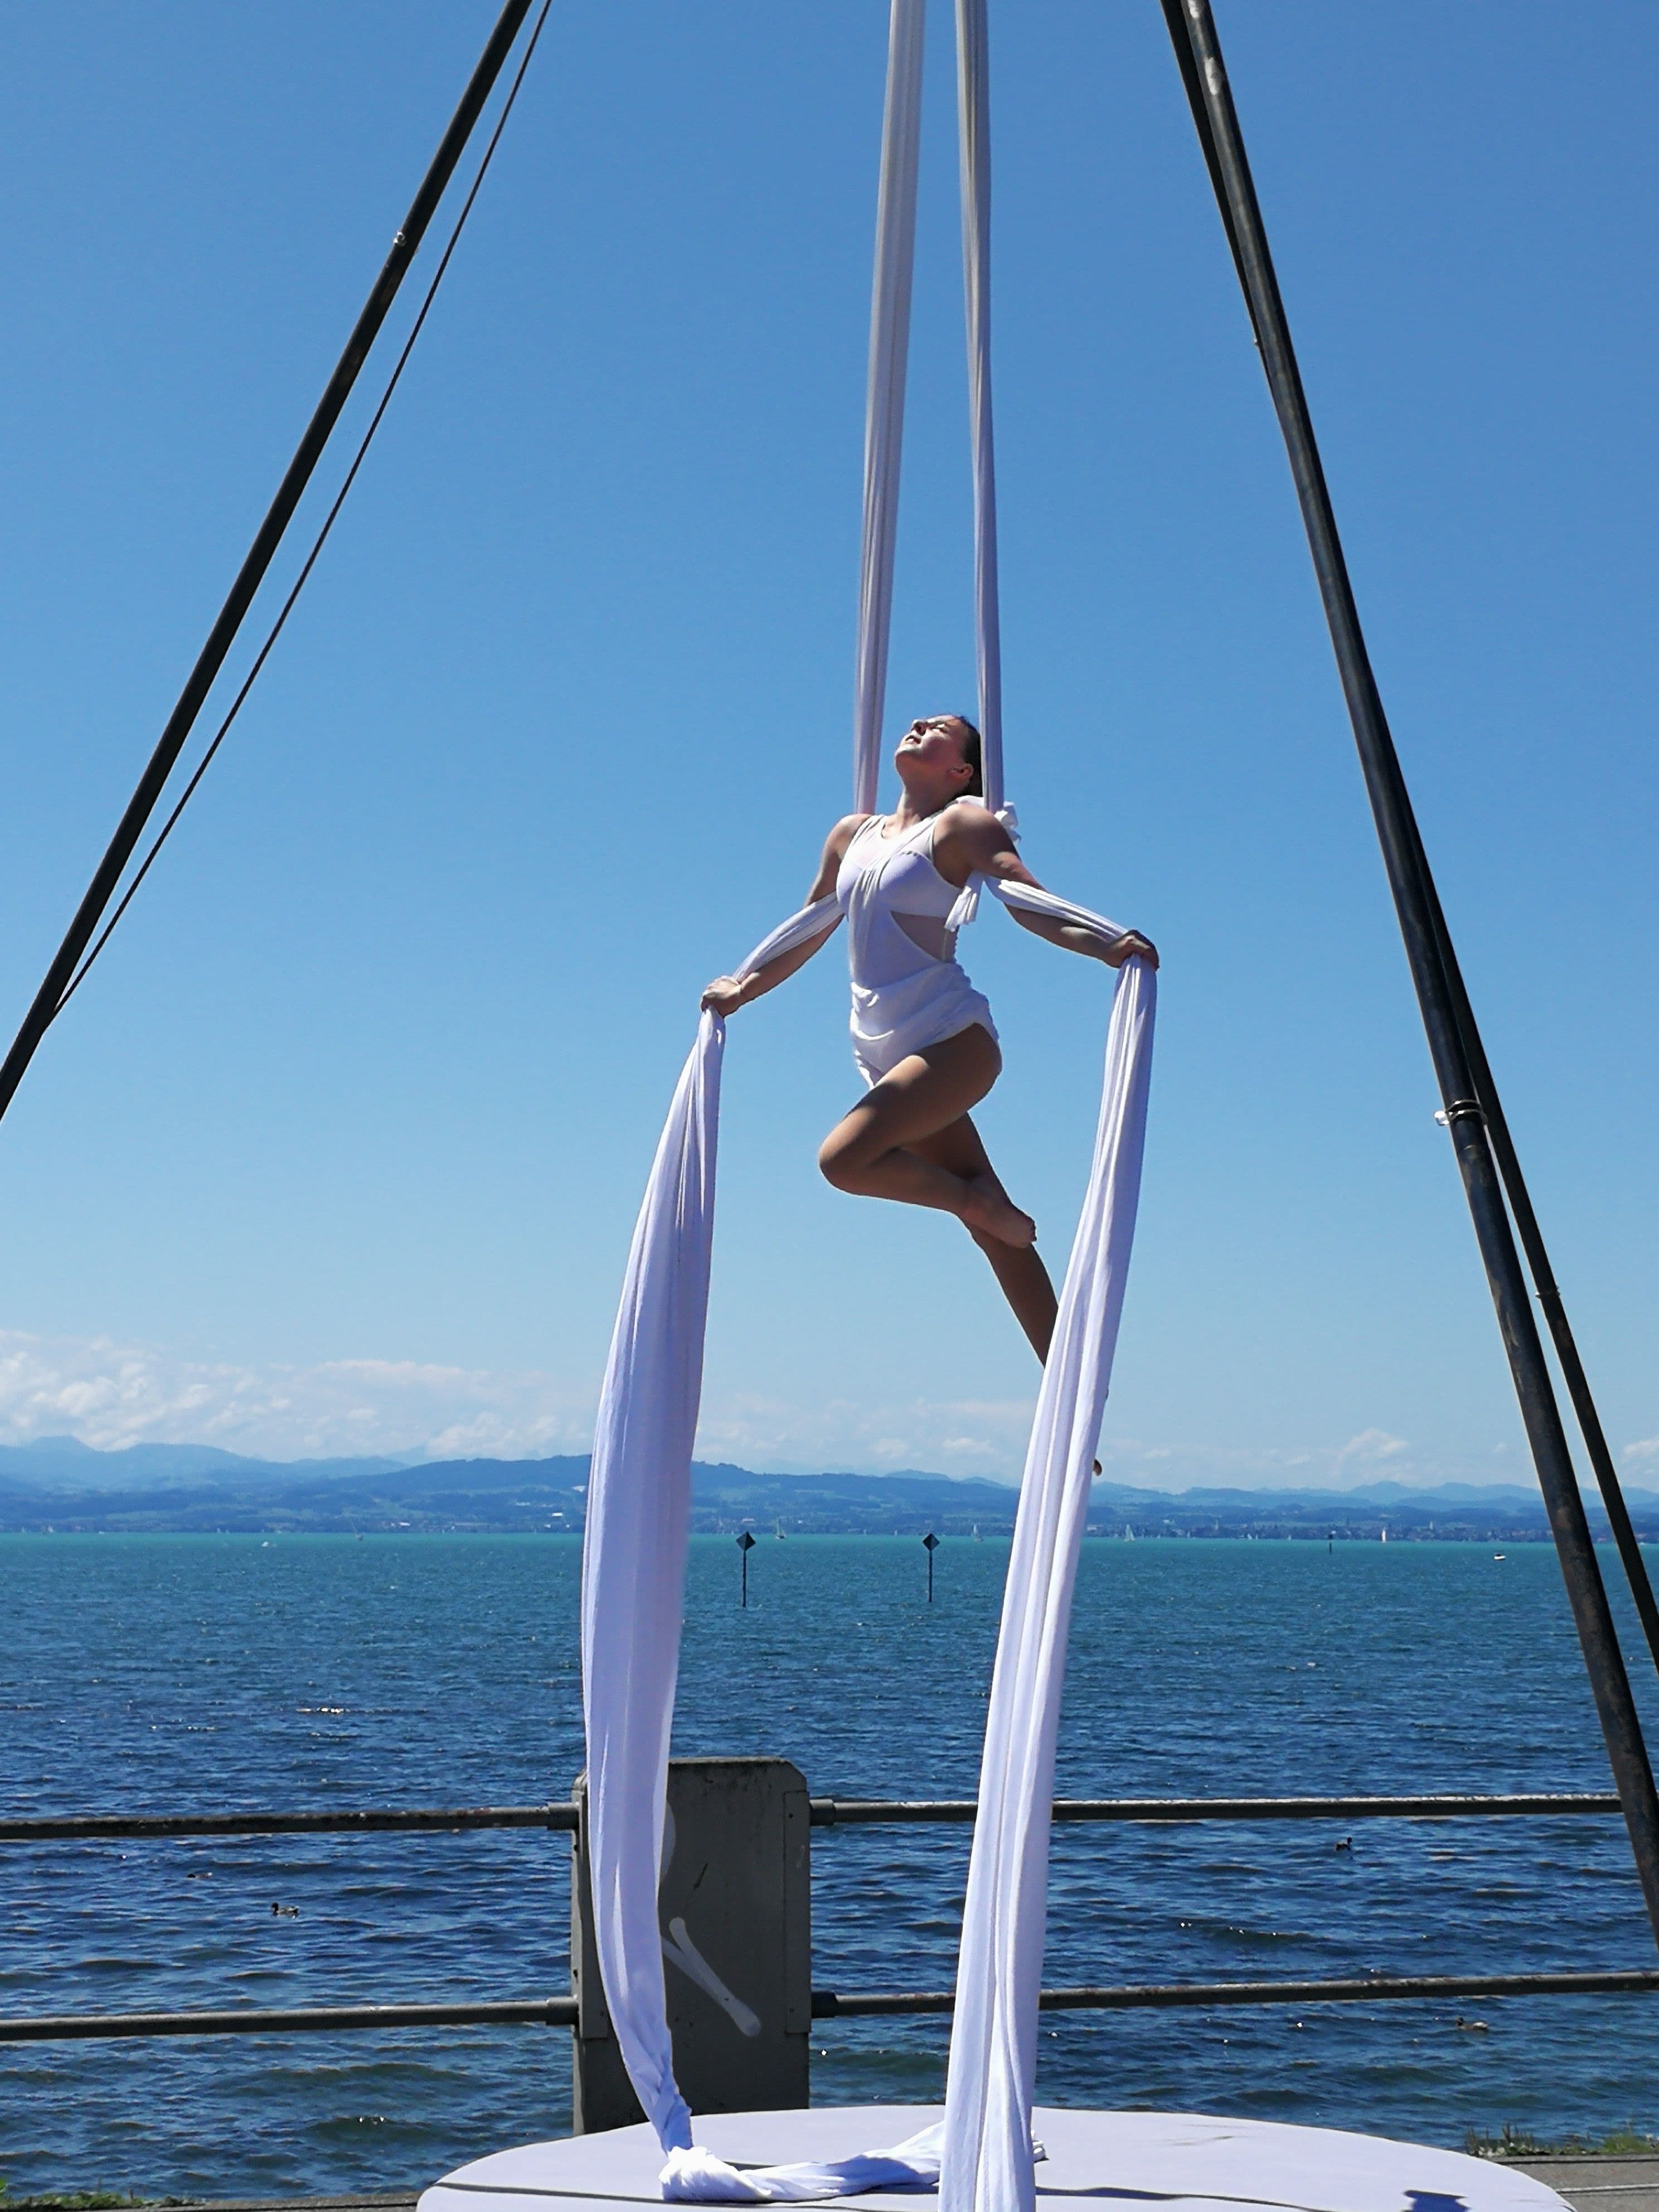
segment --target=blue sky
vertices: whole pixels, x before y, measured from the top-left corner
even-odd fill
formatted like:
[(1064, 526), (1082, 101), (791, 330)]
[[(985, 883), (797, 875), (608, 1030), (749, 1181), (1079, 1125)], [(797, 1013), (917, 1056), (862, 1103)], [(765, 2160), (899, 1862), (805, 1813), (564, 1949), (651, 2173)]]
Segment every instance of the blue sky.
[[(632, 1215), (702, 986), (796, 903), (847, 788), (863, 380), (885, 9), (792, 0), (557, 0), (519, 111), (392, 414), (298, 616), (167, 854), (0, 1127), (0, 1437), (193, 1438), (258, 1451), (573, 1449), (585, 1445)], [(1165, 963), (1142, 1225), (1107, 1428), (1112, 1472), (1145, 1481), (1519, 1478), (1520, 1431), (1431, 1080), (1279, 441), (1156, 4), (993, 8), (996, 348), (1010, 786), (1041, 878), (1157, 936)], [(1220, 26), (1384, 696), (1584, 1354), (1632, 1480), (1658, 1483), (1653, 731), (1656, 18), (1627, 4), (1595, 34), (1574, 10), (1411, 5), (1320, 9), (1228, 4)], [(6, 561), (0, 1005), (21, 1015), (185, 673), (490, 23), (487, 4), (11, 5), (2, 10)], [(840, 945), (732, 1030), (702, 1450), (758, 1466), (933, 1467), (1012, 1476), (1036, 1376), (956, 1224), (836, 1196), (815, 1174), (816, 1141), (853, 1097)], [(948, 9), (935, 5), (890, 724), (971, 699), (967, 467)], [(1103, 980), (990, 914), (962, 955), (998, 1011), (1007, 1071), (981, 1118), (995, 1158), (1059, 1266), (1085, 1174), (1107, 1005)]]

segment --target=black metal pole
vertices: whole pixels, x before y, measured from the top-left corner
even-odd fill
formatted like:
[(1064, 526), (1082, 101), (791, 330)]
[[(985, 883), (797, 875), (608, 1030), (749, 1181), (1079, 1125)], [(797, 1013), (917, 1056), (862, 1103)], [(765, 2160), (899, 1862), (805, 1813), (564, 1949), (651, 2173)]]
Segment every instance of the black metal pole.
[(1228, 222), (1291, 466), (1444, 1111), (1577, 1629), (1651, 1923), (1659, 1936), (1659, 1801), (1510, 1221), (1451, 986), (1443, 960), (1429, 874), (1369, 659), (1208, 0), (1161, 0), (1178, 58), (1184, 43), (1193, 67), (1182, 72), (1205, 154), (1221, 185)]
[(0, 1069), (0, 1116), (5, 1113), (115, 890), (260, 585), (521, 27), (532, 0), (507, 0), (301, 442), (64, 939)]
[(1507, 1123), (1413, 816), (1410, 824), (1444, 970), (1471, 1073), (1535, 1294), (1542, 1309), (1655, 1667), (1659, 1669), (1659, 1607), (1596, 1407)]
[[(1506, 1123), (1415, 823), (1407, 799), (1408, 826), (1430, 906), (1439, 952), (1478, 1097), (1486, 1115), (1489, 1133), (1519, 1238), (1550, 1333), (1656, 1668), (1659, 1669), (1659, 1609), (1577, 1347)], [(1214, 135), (1210, 127), (1192, 40), (1185, 35), (1177, 0), (1164, 0), (1164, 12), (1174, 35), (1176, 55), (1199, 128), (1200, 142), (1255, 331), (1250, 283)]]

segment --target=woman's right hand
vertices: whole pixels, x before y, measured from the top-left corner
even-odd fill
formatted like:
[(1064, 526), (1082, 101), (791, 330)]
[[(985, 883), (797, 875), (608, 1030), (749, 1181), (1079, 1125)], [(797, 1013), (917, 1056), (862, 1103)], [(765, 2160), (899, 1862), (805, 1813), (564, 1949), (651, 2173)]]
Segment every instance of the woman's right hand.
[(700, 1001), (702, 1010), (712, 1012), (726, 1018), (746, 1003), (744, 984), (728, 975), (715, 978), (706, 988)]

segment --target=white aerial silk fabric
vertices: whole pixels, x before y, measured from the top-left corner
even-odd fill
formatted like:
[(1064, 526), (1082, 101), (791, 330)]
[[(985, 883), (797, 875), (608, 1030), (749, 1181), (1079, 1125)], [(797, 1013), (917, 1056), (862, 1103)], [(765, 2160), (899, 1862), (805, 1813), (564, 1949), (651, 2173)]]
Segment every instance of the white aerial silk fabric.
[[(1035, 2186), (1030, 2143), (1056, 1736), (1073, 1585), (1133, 1237), (1140, 1179), (1156, 1001), (1156, 972), (1138, 956), (1120, 969), (1107, 1041), (1103, 1092), (1089, 1183), (1066, 1275), (1024, 1464), (988, 1717), (957, 1972), (939, 2187), (939, 2212), (1033, 2212)], [(1099, 920), (1048, 893), (992, 883), (1004, 902), (1087, 927)]]
[[(690, 2147), (690, 2113), (674, 2083), (657, 1909), (669, 1743), (677, 1679), (690, 1506), (690, 1469), (699, 1406), (712, 1242), (724, 1021), (705, 1012), (674, 1094), (633, 1237), (598, 1412), (587, 1492), (581, 1595), (581, 1642), (592, 1893), (601, 1979), (628, 2075), (665, 2151)], [(837, 921), (833, 897), (799, 911), (755, 949), (739, 973), (747, 973)]]
[[(667, 2201), (714, 2203), (797, 2203), (852, 2196), (878, 2190), (926, 2190), (938, 2187), (945, 2122), (938, 2121), (891, 2148), (865, 2153), (840, 2161), (805, 2161), (772, 2167), (734, 2166), (704, 2148), (674, 2155), (660, 2178), (663, 2195)], [(1042, 2144), (1031, 2141), (1025, 2163), (1033, 2167), (1047, 2157)]]
[(997, 520), (991, 380), (990, 322), (990, 170), (987, 0), (956, 0), (960, 170), (975, 537), (975, 605), (979, 710), (985, 805), (995, 814), (1005, 805)]
[(872, 291), (866, 405), (860, 581), (855, 666), (853, 805), (858, 813), (876, 811), (888, 663), (914, 261), (926, 0), (892, 0)]
[(705, 2148), (672, 2154), (660, 2178), (663, 2197), (670, 2202), (714, 2203), (797, 2203), (856, 2195), (877, 2190), (932, 2188), (938, 2185), (945, 2123), (938, 2122), (895, 2146), (834, 2162), (804, 2161), (770, 2167), (734, 2166)]

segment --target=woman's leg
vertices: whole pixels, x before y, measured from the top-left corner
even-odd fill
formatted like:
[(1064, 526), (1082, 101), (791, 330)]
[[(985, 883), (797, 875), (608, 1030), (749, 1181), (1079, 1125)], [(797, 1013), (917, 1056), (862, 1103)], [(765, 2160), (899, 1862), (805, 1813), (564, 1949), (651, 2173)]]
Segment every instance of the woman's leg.
[[(969, 1233), (987, 1258), (1008, 1304), (1041, 1363), (1046, 1361), (1057, 1315), (1057, 1299), (1048, 1270), (1034, 1245), (1018, 1248), (969, 1224)], [(970, 1115), (965, 1114), (933, 1135), (913, 1140), (911, 1148), (922, 1158), (963, 1180), (988, 1182), (1002, 1190)]]
[[(987, 1256), (1008, 1304), (1041, 1363), (1045, 1366), (1057, 1317), (1057, 1298), (1046, 1267), (1034, 1245), (1018, 1249), (981, 1231), (970, 1227), (970, 1235)], [(986, 1179), (1002, 1189), (970, 1115), (966, 1114), (932, 1136), (914, 1140), (915, 1151), (964, 1179)], [(1091, 1470), (1097, 1478), (1103, 1471), (1097, 1457)]]
[(990, 1170), (961, 1175), (923, 1155), (918, 1146), (957, 1121), (991, 1089), (1001, 1067), (1000, 1050), (988, 1031), (978, 1024), (902, 1060), (831, 1132), (820, 1149), (819, 1164), (827, 1179), (838, 1188), (953, 1212), (970, 1229), (1013, 1248), (1029, 1247), (1036, 1239), (1035, 1224), (1012, 1205)]

